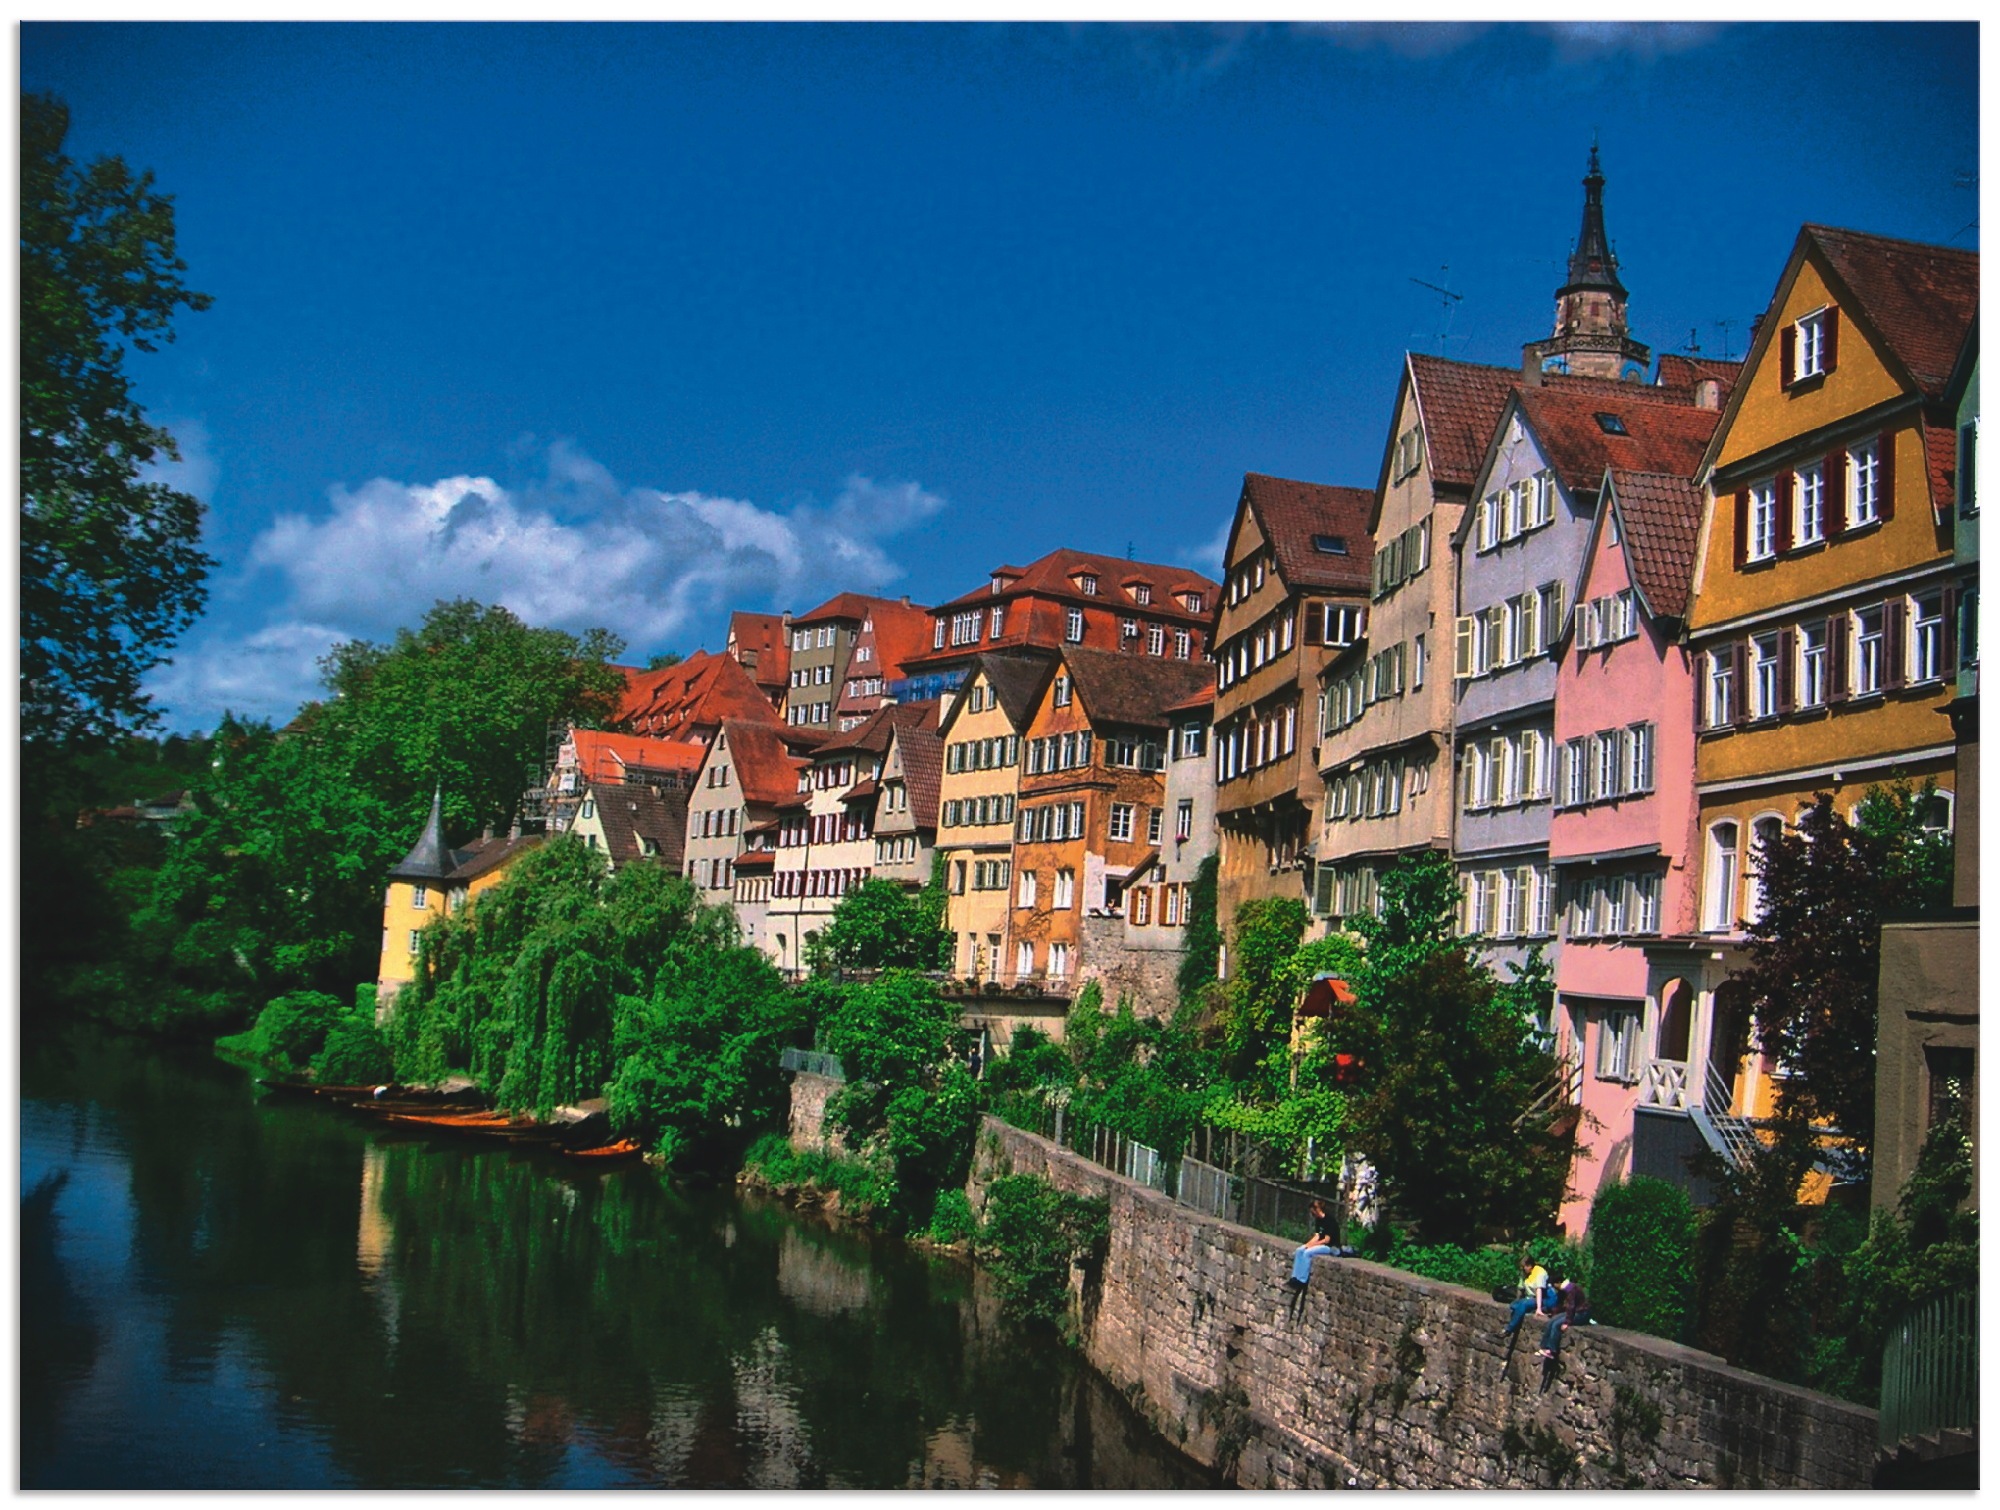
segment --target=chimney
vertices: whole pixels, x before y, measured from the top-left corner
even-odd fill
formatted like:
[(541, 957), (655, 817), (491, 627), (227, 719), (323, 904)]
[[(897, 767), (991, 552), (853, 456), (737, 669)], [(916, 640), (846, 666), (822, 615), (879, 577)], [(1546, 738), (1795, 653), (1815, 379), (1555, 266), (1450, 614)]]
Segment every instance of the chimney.
[(1721, 406), (1720, 399), (1720, 383), (1715, 378), (1705, 378), (1696, 383), (1694, 395), (1696, 407), (1708, 410), (1719, 410)]

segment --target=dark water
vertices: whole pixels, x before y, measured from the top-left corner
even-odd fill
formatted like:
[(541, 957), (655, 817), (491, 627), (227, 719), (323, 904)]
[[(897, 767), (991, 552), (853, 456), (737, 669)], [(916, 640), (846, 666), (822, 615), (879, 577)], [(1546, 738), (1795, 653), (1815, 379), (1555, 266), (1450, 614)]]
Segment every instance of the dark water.
[(21, 1486), (45, 1487), (818, 1486), (1185, 1487), (1209, 1482), (1139, 1425), (1106, 1385), (1052, 1340), (1023, 1334), (998, 1318), (987, 1286), (959, 1264), (801, 1218), (766, 1200), (679, 1189), (646, 1168), (585, 1172), (554, 1157), (385, 1134), (343, 1112), (260, 1097), (247, 1073), (209, 1058), (80, 1033), (22, 1045)]

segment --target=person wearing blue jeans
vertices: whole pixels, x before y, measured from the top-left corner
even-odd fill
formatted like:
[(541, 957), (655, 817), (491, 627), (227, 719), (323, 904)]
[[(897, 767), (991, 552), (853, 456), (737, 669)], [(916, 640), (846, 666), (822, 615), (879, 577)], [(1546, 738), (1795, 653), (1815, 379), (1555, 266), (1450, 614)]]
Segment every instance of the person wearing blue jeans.
[(1292, 1280), (1295, 1285), (1303, 1286), (1309, 1283), (1311, 1266), (1314, 1256), (1321, 1253), (1334, 1254), (1338, 1249), (1337, 1226), (1322, 1200), (1314, 1199), (1311, 1208), (1314, 1226), (1313, 1234), (1304, 1245), (1295, 1251)]
[(1553, 1363), (1561, 1351), (1563, 1333), (1572, 1325), (1588, 1324), (1591, 1320), (1588, 1298), (1582, 1287), (1573, 1279), (1565, 1279), (1558, 1287), (1561, 1306), (1550, 1318), (1545, 1329), (1542, 1348), (1538, 1350), (1538, 1356)]
[(1540, 1319), (1555, 1304), (1546, 1269), (1529, 1258), (1522, 1258), (1522, 1295), (1512, 1303), (1509, 1322), (1503, 1332), (1503, 1338), (1511, 1339), (1518, 1331), (1530, 1310)]

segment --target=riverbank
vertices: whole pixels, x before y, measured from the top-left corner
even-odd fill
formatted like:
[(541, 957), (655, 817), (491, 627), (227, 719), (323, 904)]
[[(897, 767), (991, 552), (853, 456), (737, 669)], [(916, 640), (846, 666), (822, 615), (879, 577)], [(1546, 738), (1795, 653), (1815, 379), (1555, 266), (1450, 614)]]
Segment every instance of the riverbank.
[(1242, 1487), (1548, 1488), (1861, 1488), (1871, 1482), (1878, 1422), (1874, 1411), (1732, 1368), (1711, 1354), (1604, 1326), (1571, 1331), (1558, 1366), (1544, 1371), (1528, 1338), (1510, 1351), (1500, 1338), (1506, 1311), (1479, 1293), (1359, 1260), (1321, 1260), (1296, 1315), (1284, 1287), (1292, 1246), (1267, 1234), (1199, 1214), (1048, 1141), (988, 1117), (980, 1130), (969, 1191), (977, 1208), (991, 1182), (1005, 1173), (1036, 1173), (1065, 1191), (1105, 1198), (1112, 1214), (1109, 1254), (1093, 1282), (1077, 1281), (1076, 1314), (1084, 1356), (1172, 1443)]

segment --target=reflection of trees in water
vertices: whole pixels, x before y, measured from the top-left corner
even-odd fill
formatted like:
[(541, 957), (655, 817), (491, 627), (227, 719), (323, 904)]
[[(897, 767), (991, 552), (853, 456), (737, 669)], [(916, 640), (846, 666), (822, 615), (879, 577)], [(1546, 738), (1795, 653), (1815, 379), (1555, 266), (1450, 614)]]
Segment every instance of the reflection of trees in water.
[[(683, 1193), (646, 1168), (584, 1172), (551, 1158), (436, 1140), (388, 1138), (326, 1107), (251, 1099), (240, 1071), (100, 1040), (68, 1063), (23, 1070), (23, 1094), (98, 1102), (110, 1110), (129, 1163), (140, 1284), (162, 1301), (180, 1370), (206, 1370), (227, 1337), (249, 1336), (287, 1418), (316, 1427), (342, 1476), (362, 1485), (548, 1485), (576, 1472), (580, 1446), (613, 1482), (674, 1485), (887, 1486), (922, 1480), (934, 1459), (974, 1482), (1085, 1483), (1063, 1445), (1076, 1443), (1076, 1366), (1045, 1339), (1024, 1339), (977, 1305), (969, 1270), (861, 1231), (804, 1220), (775, 1203), (725, 1192)], [(31, 1362), (87, 1349), (89, 1338), (30, 1346), (23, 1332), (24, 1447), (28, 1439)], [(23, 1298), (30, 1294), (31, 1226), (23, 1211)], [(51, 1304), (23, 1312), (48, 1322), (79, 1313)], [(53, 1260), (53, 1228), (43, 1223), (44, 1261)]]
[(23, 1488), (36, 1488), (40, 1465), (51, 1452), (67, 1401), (95, 1363), (101, 1338), (90, 1308), (71, 1284), (59, 1252), (58, 1200), (70, 1176), (61, 1169), (39, 1181), (21, 1200), (19, 1293), (20, 1483)]

